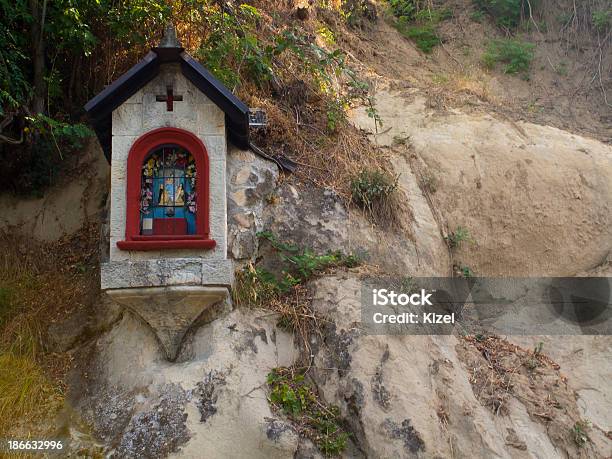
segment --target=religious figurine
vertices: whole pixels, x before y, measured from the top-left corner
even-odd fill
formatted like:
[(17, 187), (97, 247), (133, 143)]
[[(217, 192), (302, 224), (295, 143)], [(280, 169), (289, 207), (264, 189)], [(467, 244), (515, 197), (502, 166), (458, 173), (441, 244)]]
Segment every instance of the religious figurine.
[(160, 184), (158, 199), (158, 206), (161, 206), (166, 205), (165, 203), (167, 199), (166, 200), (166, 195), (165, 191), (164, 186), (163, 184)]
[(175, 205), (179, 206), (183, 206), (185, 203), (185, 194), (182, 183), (179, 183), (178, 187), (176, 191)]
[(175, 197), (174, 178), (165, 178), (165, 186), (163, 185), (160, 186), (160, 196), (163, 188), (163, 199), (159, 201), (161, 206), (174, 206)]
[(151, 189), (147, 188), (142, 189), (141, 212), (145, 214), (149, 214), (150, 212), (149, 208), (151, 200), (152, 200), (152, 193)]
[(185, 168), (187, 164), (187, 160), (186, 155), (184, 152), (179, 152), (181, 153), (178, 153), (176, 161), (175, 160), (175, 165), (176, 167), (184, 169)]

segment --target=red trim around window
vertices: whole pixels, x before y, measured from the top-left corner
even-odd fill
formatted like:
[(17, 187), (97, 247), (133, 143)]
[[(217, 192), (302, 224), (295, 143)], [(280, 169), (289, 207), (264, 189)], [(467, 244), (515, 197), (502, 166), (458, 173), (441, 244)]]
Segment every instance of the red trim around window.
[[(200, 139), (193, 134), (185, 130), (167, 127), (154, 130), (140, 137), (133, 145), (130, 150), (127, 163), (127, 171), (126, 240), (117, 242), (117, 247), (123, 250), (183, 249), (188, 248), (211, 249), (215, 247), (216, 242), (209, 238), (209, 160), (206, 148)], [(195, 162), (197, 174), (196, 189), (196, 233), (191, 235), (147, 236), (140, 235), (140, 202), (142, 166), (147, 155), (156, 148), (168, 144), (177, 145), (189, 151), (193, 156)]]

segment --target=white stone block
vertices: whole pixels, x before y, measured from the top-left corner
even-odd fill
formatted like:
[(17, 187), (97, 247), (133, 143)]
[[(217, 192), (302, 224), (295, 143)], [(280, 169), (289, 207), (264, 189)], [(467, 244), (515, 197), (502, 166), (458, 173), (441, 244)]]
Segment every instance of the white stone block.
[(142, 125), (143, 105), (140, 103), (124, 103), (112, 112), (112, 125), (113, 135), (139, 135), (142, 130)]
[(198, 115), (197, 129), (197, 133), (201, 135), (215, 135), (222, 136), (225, 131), (225, 113), (215, 105), (200, 105), (196, 107)]
[(139, 136), (138, 135), (130, 136), (123, 136), (113, 135), (112, 140), (112, 162), (114, 163), (117, 161), (122, 162), (126, 162), (128, 157), (129, 152), (132, 146)]
[(177, 127), (194, 133), (197, 123), (197, 111), (195, 108), (194, 98), (183, 98), (186, 100), (174, 102), (173, 111), (167, 111), (167, 107), (165, 102), (157, 102), (155, 94), (145, 93), (143, 101), (143, 128), (145, 132), (162, 127)]
[(143, 99), (143, 93), (144, 95), (143, 89), (140, 89), (134, 94), (128, 98), (125, 102), (127, 104), (133, 103), (136, 104), (141, 104)]
[(224, 135), (199, 135), (200, 138), (206, 147), (210, 162), (215, 161), (225, 160), (226, 156), (226, 139)]
[(101, 285), (103, 290), (122, 288), (147, 287), (158, 287), (180, 285), (221, 285), (230, 286), (233, 281), (233, 263), (229, 260), (205, 260), (198, 258), (176, 258), (169, 259), (134, 261), (112, 261), (101, 264)]
[(117, 246), (117, 242), (124, 240), (124, 236), (119, 237), (111, 236), (110, 239), (109, 256), (110, 262), (121, 261), (129, 261), (129, 252), (124, 251), (120, 250)]
[[(196, 88), (197, 92), (197, 97), (198, 97), (197, 101), (198, 105), (212, 105), (216, 106), (207, 96)], [(192, 84), (191, 82), (188, 83)]]

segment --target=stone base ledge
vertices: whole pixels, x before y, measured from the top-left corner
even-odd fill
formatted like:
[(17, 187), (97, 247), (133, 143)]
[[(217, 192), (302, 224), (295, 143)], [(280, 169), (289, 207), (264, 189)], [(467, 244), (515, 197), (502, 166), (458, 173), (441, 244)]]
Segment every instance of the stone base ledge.
[(141, 318), (153, 330), (157, 337), (167, 360), (172, 361), (176, 360), (181, 348), (182, 342), (188, 330), (197, 324), (208, 323), (231, 309), (227, 300), (229, 292), (227, 287), (213, 286), (172, 286), (168, 287), (116, 289), (105, 290), (111, 299)]
[(199, 286), (203, 285), (232, 287), (234, 275), (234, 268), (232, 260), (212, 260), (196, 258), (176, 258), (172, 259), (163, 259), (132, 261), (112, 261), (101, 264), (101, 290), (132, 288), (159, 287), (188, 285)]

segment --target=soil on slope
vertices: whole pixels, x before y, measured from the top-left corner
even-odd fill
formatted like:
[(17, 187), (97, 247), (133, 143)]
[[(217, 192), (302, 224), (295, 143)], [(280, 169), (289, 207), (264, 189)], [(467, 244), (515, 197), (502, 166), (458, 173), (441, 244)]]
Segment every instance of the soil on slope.
[(543, 7), (542, 22), (551, 26), (518, 33), (515, 38), (537, 44), (528, 78), (502, 73), (501, 69), (487, 71), (482, 64), (482, 56), (490, 40), (509, 37), (486, 18), (477, 23), (472, 17), (475, 7), (470, 0), (452, 0), (444, 2), (444, 7), (452, 9), (453, 17), (441, 23), (438, 30), (443, 43), (428, 56), (417, 49), (413, 42), (401, 36), (394, 27), (385, 2), (378, 3), (379, 19), (365, 24), (361, 30), (349, 29), (337, 39), (339, 46), (349, 51), (355, 65), (362, 66), (362, 73), (369, 73), (375, 86), (381, 75), (402, 87), (417, 87), (427, 94), (431, 106), (444, 109), (461, 107), (462, 111), (482, 111), (493, 112), (516, 121), (522, 120), (551, 126), (596, 138), (605, 142), (612, 142), (612, 92), (610, 88), (612, 56), (601, 44), (604, 38), (584, 33), (578, 38), (567, 33), (558, 22), (558, 17), (570, 10), (571, 5)]

